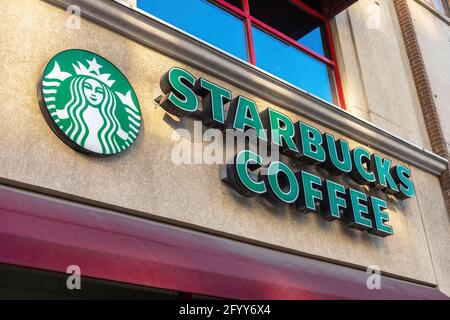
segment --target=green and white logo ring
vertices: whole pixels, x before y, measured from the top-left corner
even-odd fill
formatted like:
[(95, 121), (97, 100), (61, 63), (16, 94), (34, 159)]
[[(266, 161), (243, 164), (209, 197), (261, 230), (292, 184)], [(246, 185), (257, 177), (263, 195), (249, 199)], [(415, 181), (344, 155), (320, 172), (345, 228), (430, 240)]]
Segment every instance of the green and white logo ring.
[(40, 80), (38, 92), (40, 100), (41, 110), (48, 124), (61, 140), (74, 149), (91, 155), (106, 156), (119, 153), (129, 148), (137, 138), (141, 127), (141, 112), (138, 100), (133, 88), (121, 71), (106, 59), (92, 52), (76, 49), (71, 49), (57, 54), (48, 63)]

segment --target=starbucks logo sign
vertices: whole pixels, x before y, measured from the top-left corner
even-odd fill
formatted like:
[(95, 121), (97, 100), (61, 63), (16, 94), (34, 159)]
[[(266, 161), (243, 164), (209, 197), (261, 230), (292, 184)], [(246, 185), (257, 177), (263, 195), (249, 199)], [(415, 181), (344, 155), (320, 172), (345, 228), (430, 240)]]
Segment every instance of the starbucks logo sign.
[(53, 130), (66, 144), (79, 151), (92, 155), (106, 156), (116, 154), (125, 150), (131, 146), (138, 136), (141, 125), (141, 110), (135, 92), (125, 76), (111, 63), (99, 55), (83, 50), (68, 50), (58, 54), (52, 58), (45, 68), (39, 87), (39, 92), (41, 103), (41, 109), (47, 122)]

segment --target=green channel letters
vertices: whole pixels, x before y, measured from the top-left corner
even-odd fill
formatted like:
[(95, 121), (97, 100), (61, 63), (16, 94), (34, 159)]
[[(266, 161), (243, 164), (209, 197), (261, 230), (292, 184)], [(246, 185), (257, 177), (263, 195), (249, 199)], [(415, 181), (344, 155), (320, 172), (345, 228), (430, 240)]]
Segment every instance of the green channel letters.
[(396, 194), (396, 198), (403, 199), (411, 198), (415, 196), (415, 189), (413, 184), (411, 180), (411, 174), (410, 169), (405, 166), (401, 164), (399, 164), (392, 169), (391, 170), (395, 182), (398, 184), (400, 192)]
[(267, 108), (261, 115), (262, 120), (264, 125), (268, 130), (269, 138), (270, 142), (281, 147), (285, 154), (298, 154), (299, 152), (298, 148), (295, 142), (295, 135), (296, 133), (294, 124), (288, 116), (271, 108)]
[(348, 191), (348, 195), (350, 200), (348, 209), (346, 212), (345, 217), (346, 221), (350, 227), (360, 230), (370, 230), (372, 227), (372, 223), (370, 219), (364, 216), (369, 214), (369, 206), (361, 202), (367, 202), (367, 195), (364, 193), (349, 187)]
[(177, 116), (185, 116), (196, 111), (197, 111), (199, 104), (197, 96), (193, 89), (196, 81), (195, 77), (187, 71), (180, 68), (171, 68), (163, 77), (161, 83), (161, 88), (165, 94), (165, 95), (159, 103), (167, 112)]
[(391, 168), (392, 162), (391, 160), (382, 158), (379, 154), (373, 154), (371, 158), (371, 167), (374, 168), (375, 178), (376, 176), (376, 182), (375, 186), (379, 189), (384, 190), (388, 193), (395, 194), (399, 192), (399, 190), (391, 174)]
[[(359, 184), (369, 184), (375, 182), (376, 178), (374, 173), (370, 171), (370, 162), (371, 156), (369, 152), (365, 149), (361, 147), (357, 147), (352, 151), (353, 167), (351, 174), (352, 178)], [(368, 168), (366, 170), (365, 164)]]
[(307, 212), (314, 211), (319, 212), (318, 204), (323, 198), (322, 191), (317, 188), (322, 186), (322, 182), (321, 178), (315, 175), (309, 173), (305, 171), (301, 171), (301, 172), (297, 174), (303, 195), (298, 199), (297, 204), (297, 210), (301, 212)]
[[(232, 186), (237, 192), (246, 197), (262, 195), (274, 204), (278, 205), (295, 203), (299, 212), (319, 212), (323, 219), (330, 220), (343, 219), (350, 227), (384, 237), (393, 234), (393, 228), (385, 223), (389, 220), (386, 201), (328, 179), (323, 180), (318, 176), (303, 170), (311, 165), (319, 165), (318, 173), (325, 169), (333, 175), (349, 174), (357, 184), (371, 186), (402, 199), (414, 197), (416, 193), (409, 168), (400, 164), (393, 167), (392, 161), (370, 152), (361, 146), (350, 150), (349, 141), (337, 139), (331, 133), (323, 133), (313, 126), (301, 121), (294, 122), (285, 114), (269, 107), (260, 113), (255, 102), (243, 96), (232, 97), (231, 91), (203, 78), (196, 79), (192, 74), (180, 68), (172, 68), (162, 78), (160, 84), (164, 95), (158, 102), (168, 112), (177, 116), (194, 115), (197, 119), (201, 116), (204, 126), (243, 132), (249, 129), (254, 130), (259, 141), (265, 141), (259, 147), (268, 145), (280, 150), (283, 155), (294, 159), (293, 164), (297, 168), (294, 172), (286, 163), (279, 161), (272, 161), (266, 170), (262, 170), (263, 159), (259, 154), (249, 150), (242, 151), (235, 155), (234, 162), (226, 165), (221, 172), (221, 179)], [(98, 66), (96, 62), (90, 58), (87, 62), (90, 66), (82, 68), (79, 64), (76, 70), (86, 70), (111, 87), (115, 83), (110, 81), (109, 75), (113, 75), (114, 80), (120, 82), (121, 86), (113, 88), (116, 95), (125, 106), (125, 112), (130, 113), (126, 106), (131, 100), (136, 107), (133, 112), (139, 109), (134, 93), (104, 61)], [(49, 79), (44, 94), (51, 115), (73, 140), (85, 145), (85, 135), (74, 127), (83, 123), (83, 118), (72, 125), (57, 117), (61, 112), (58, 100), (54, 103), (51, 99), (55, 88), (49, 87), (57, 81)], [(140, 117), (131, 113), (132, 124), (128, 125), (125, 119), (118, 117), (121, 130), (116, 129), (114, 141), (105, 142), (110, 149), (100, 148), (101, 152), (113, 150), (116, 141), (118, 146), (117, 150), (123, 149), (122, 141), (116, 137), (135, 138), (137, 131), (129, 131), (140, 127)], [(107, 93), (107, 88), (82, 84), (88, 92)], [(52, 74), (64, 80), (68, 70), (54, 66)], [(98, 72), (104, 66), (108, 74)], [(128, 147), (132, 140), (128, 140), (124, 147)], [(70, 63), (61, 63), (64, 67), (68, 67)], [(119, 93), (125, 91), (131, 91), (127, 94)], [(199, 111), (200, 100), (203, 104)], [(125, 130), (128, 136), (122, 135)]]
[(244, 150), (239, 152), (235, 159), (236, 163), (235, 163), (237, 174), (240, 180), (245, 187), (250, 191), (255, 194), (262, 194), (266, 192), (266, 187), (263, 181), (255, 181), (250, 175), (248, 170), (249, 164), (255, 164), (260, 167), (262, 164), (262, 157), (252, 151), (248, 150)]
[(231, 101), (232, 97), (231, 91), (224, 88), (216, 84), (202, 78), (197, 80), (195, 87), (198, 94), (202, 96), (203, 116), (203, 122), (205, 126), (212, 127), (223, 127), (225, 123), (225, 115), (224, 108), (225, 104)]
[(389, 221), (389, 216), (384, 210), (388, 208), (385, 200), (370, 196), (370, 205), (372, 214), (372, 218), (376, 227), (369, 231), (371, 233), (383, 237), (388, 236), (394, 234), (391, 226), (385, 224), (386, 221)]
[(323, 146), (327, 151), (327, 158), (326, 162), (328, 168), (335, 172), (340, 174), (345, 173), (350, 173), (352, 169), (352, 163), (349, 144), (347, 141), (340, 139), (336, 141), (333, 135), (326, 133), (323, 136)]
[[(267, 172), (267, 180), (269, 187), (268, 193), (271, 197), (274, 196), (282, 202), (287, 204), (294, 203), (298, 199), (299, 193), (299, 187), (297, 179), (294, 173), (287, 165), (282, 162), (274, 161), (269, 166)], [(280, 182), (280, 172), (288, 180), (285, 182)], [(288, 190), (286, 191), (283, 190), (283, 185), (286, 185)]]
[[(261, 119), (259, 115), (258, 109), (254, 101), (249, 99), (242, 96), (239, 96), (231, 101), (228, 119), (227, 120), (227, 128), (232, 128), (239, 131), (244, 132), (249, 128), (255, 129), (258, 138), (262, 140), (267, 141), (267, 136), (262, 123)], [(231, 125), (230, 121), (234, 121)]]
[(322, 146), (322, 136), (319, 130), (314, 127), (300, 121), (298, 124), (300, 135), (299, 143), (301, 150), (302, 157), (306, 157), (305, 160), (313, 164), (325, 162), (326, 158), (326, 154), (324, 149)]
[(322, 217), (327, 220), (342, 219), (342, 213), (347, 207), (346, 194), (346, 190), (344, 186), (338, 183), (334, 182), (330, 180), (326, 180), (326, 182), (324, 185), (324, 198), (322, 202), (323, 206), (322, 211)]

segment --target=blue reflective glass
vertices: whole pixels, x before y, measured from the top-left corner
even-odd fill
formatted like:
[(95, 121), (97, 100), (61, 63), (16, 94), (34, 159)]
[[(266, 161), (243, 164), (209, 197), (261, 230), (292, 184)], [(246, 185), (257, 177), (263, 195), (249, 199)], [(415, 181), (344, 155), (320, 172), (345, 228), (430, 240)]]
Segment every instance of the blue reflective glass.
[(445, 13), (443, 1), (442, 3), (442, 0), (433, 0), (434, 7), (439, 11)]
[[(309, 14), (296, 5), (289, 1), (271, 0), (249, 0), (251, 15), (266, 24), (303, 45), (324, 56), (326, 53), (324, 49), (326, 46), (322, 36), (322, 31), (323, 21)], [(308, 3), (313, 4), (321, 1), (312, 0)], [(318, 4), (319, 8), (322, 5)]]
[(329, 102), (333, 102), (333, 97), (328, 68), (325, 64), (313, 58), (294, 47), (285, 43), (253, 26), (253, 36), (256, 59), (256, 64), (263, 69), (291, 83), (296, 86), (313, 94)]
[(137, 7), (185, 31), (195, 36), (244, 60), (248, 60), (248, 53), (246, 41), (244, 22), (238, 18), (206, 0), (137, 0)]
[(317, 26), (317, 28), (305, 35), (296, 42), (298, 42), (303, 45), (309, 48), (323, 56), (325, 56), (324, 48), (322, 38), (321, 28)]

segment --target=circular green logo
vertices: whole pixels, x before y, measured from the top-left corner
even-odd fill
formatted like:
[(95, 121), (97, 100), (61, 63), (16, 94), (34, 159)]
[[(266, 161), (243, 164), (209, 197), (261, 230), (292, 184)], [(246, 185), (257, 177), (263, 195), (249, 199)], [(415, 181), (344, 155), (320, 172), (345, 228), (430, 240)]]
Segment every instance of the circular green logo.
[(139, 133), (141, 125), (141, 110), (135, 92), (125, 76), (112, 64), (101, 56), (88, 51), (74, 49), (61, 52), (52, 58), (45, 69), (40, 84), (39, 93), (41, 97), (41, 109), (47, 122), (56, 134), (67, 144), (77, 150), (93, 155), (112, 155), (123, 151), (130, 147), (136, 139)]

